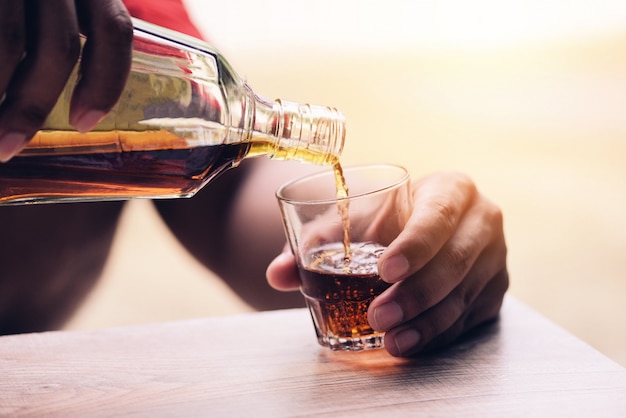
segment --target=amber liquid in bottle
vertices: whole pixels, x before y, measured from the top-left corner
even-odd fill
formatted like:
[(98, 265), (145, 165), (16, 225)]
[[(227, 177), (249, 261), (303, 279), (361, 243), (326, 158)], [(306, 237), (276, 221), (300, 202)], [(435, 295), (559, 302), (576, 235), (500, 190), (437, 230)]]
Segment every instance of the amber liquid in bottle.
[[(114, 131), (82, 133), (70, 131), (40, 131), (31, 142), (25, 152), (0, 167), (0, 204), (22, 204), (31, 201), (40, 201), (42, 196), (54, 200), (76, 201), (103, 200), (117, 200), (140, 197), (149, 198), (192, 197), (203, 185), (222, 172), (240, 162), (243, 158), (266, 154), (268, 149), (273, 149), (275, 158), (280, 158), (282, 153), (297, 153), (289, 158), (315, 163), (326, 156), (311, 149), (286, 150), (274, 148), (275, 144), (269, 139), (254, 138), (249, 142), (190, 147), (186, 145), (186, 141), (165, 130), (155, 131)], [(81, 151), (85, 143), (91, 152)]]

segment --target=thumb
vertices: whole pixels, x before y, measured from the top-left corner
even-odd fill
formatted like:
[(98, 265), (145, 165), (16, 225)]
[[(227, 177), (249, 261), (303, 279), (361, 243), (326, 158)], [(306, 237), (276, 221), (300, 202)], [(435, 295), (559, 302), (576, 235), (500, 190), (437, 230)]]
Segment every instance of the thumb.
[(268, 282), (274, 289), (282, 291), (290, 291), (297, 290), (299, 286), (298, 270), (294, 256), (289, 252), (283, 252), (274, 259), (269, 265), (266, 271), (266, 277)]

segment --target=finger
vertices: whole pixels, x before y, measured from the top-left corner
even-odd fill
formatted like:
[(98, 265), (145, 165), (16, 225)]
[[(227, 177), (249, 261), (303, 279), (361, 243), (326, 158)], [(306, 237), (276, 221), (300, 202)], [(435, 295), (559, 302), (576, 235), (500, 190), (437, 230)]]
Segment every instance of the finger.
[(426, 338), (422, 340), (422, 346), (417, 348), (416, 352), (424, 353), (439, 349), (451, 343), (469, 331), (480, 325), (493, 320), (497, 318), (500, 311), (505, 293), (509, 285), (509, 278), (507, 270), (504, 269), (492, 280), (478, 297), (474, 303), (453, 325), (430, 340)]
[(269, 284), (275, 289), (282, 291), (290, 291), (297, 290), (299, 286), (299, 277), (295, 259), (290, 252), (283, 252), (270, 263), (266, 271), (266, 277)]
[(3, 62), (0, 66), (0, 98), (2, 97), (13, 75), (16, 68), (24, 55), (26, 46), (25, 19), (24, 10), (22, 1), (2, 1), (0, 4), (0, 62)]
[(383, 280), (392, 283), (402, 280), (423, 267), (436, 255), (453, 234), (468, 207), (474, 199), (477, 193), (476, 189), (472, 181), (465, 175), (458, 173), (441, 173), (429, 177), (417, 183), (414, 190), (414, 207), (413, 212), (403, 231), (389, 246), (379, 261), (379, 271)]
[[(386, 331), (415, 317), (439, 303), (461, 284), (465, 289), (469, 286), (478, 286), (478, 290), (505, 265), (506, 253), (501, 213), (498, 208), (485, 199), (479, 198), (467, 212), (450, 240), (443, 246), (441, 250), (424, 268), (404, 281), (397, 283), (372, 302), (370, 306), (371, 325), (377, 330)], [(466, 289), (466, 295), (477, 294), (477, 291), (470, 293)]]
[(108, 1), (94, 0), (83, 0), (76, 3), (78, 16), (81, 28), (86, 38), (81, 61), (79, 81), (75, 89), (70, 109), (70, 121), (77, 130), (85, 132), (91, 129), (108, 113), (118, 100), (125, 85), (130, 69), (132, 58), (133, 25), (130, 16), (121, 0)]
[(503, 298), (509, 283), (508, 274), (506, 267), (494, 276), (468, 306), (462, 301), (467, 295), (463, 289), (459, 289), (439, 304), (410, 322), (390, 331), (385, 334), (385, 346), (390, 354), (397, 356), (410, 356), (418, 353), (430, 351), (440, 348), (452, 342), (468, 331), (483, 323), (496, 318), (499, 312)]
[(26, 29), (26, 55), (17, 67), (7, 88), (5, 97), (0, 109), (0, 160), (6, 161), (18, 152), (42, 125), (64, 87), (78, 58), (80, 50), (79, 31), (72, 2), (59, 0), (32, 0), (25, 9)]
[[(0, 109), (2, 109), (1, 105), (5, 98), (5, 93), (17, 67), (25, 54), (26, 42), (25, 15), (22, 1), (0, 2), (0, 62), (3, 62), (0, 66)], [(22, 133), (7, 132), (0, 122), (0, 162), (7, 162), (22, 146), (26, 139)]]

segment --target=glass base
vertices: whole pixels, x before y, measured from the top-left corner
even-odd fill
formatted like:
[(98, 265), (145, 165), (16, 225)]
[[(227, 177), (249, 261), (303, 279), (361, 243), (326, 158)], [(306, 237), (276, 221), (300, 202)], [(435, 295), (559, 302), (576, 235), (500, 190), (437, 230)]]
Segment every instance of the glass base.
[(327, 347), (334, 351), (360, 351), (384, 348), (384, 333), (377, 333), (362, 337), (345, 338), (329, 336), (318, 336), (318, 341), (320, 345)]

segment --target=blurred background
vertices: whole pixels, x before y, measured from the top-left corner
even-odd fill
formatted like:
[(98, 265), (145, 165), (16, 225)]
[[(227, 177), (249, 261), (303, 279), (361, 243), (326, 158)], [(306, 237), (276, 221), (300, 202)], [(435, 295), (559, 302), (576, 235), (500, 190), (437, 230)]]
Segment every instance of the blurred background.
[[(335, 106), (343, 110), (349, 122), (343, 164), (380, 161), (406, 164), (415, 178), (437, 170), (452, 169), (468, 172), (483, 192), (503, 208), (509, 251), (510, 293), (626, 367), (626, 67), (626, 3), (622, 0), (441, 0), (433, 1), (293, 0), (233, 0), (226, 2), (187, 0), (193, 20), (258, 92), (268, 97)], [(186, 254), (159, 220), (147, 201), (128, 204), (103, 281), (67, 328), (86, 329), (251, 311), (217, 279)]]

